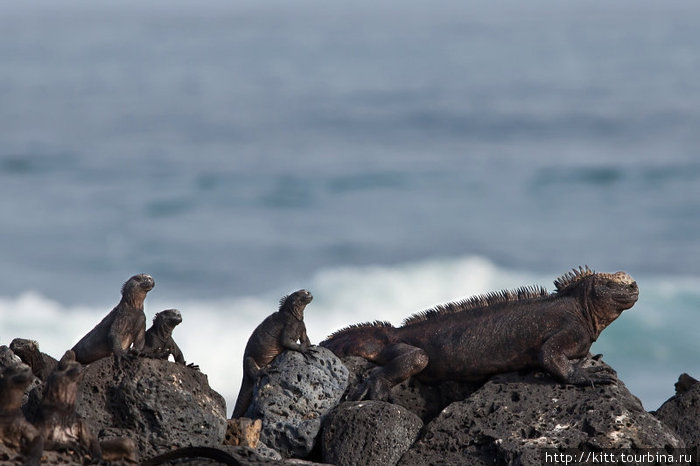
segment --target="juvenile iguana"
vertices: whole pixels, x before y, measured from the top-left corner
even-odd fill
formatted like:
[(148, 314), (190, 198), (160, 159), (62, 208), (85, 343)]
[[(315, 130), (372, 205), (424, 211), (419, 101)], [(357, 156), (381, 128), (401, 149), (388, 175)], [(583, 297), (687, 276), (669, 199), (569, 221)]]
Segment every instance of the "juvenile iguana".
[(40, 351), (38, 342), (32, 340), (20, 338), (14, 338), (10, 344), (10, 348), (23, 362), (31, 367), (34, 375), (42, 381), (46, 381), (49, 375), (56, 367), (58, 363), (54, 358)]
[(198, 370), (199, 366), (192, 364), (187, 365), (182, 352), (179, 347), (175, 342), (172, 336), (173, 329), (182, 322), (182, 317), (180, 311), (176, 309), (169, 309), (156, 313), (152, 326), (146, 331), (145, 338), (145, 343), (140, 355), (151, 358), (167, 360), (171, 354), (177, 364), (186, 365), (191, 368)]
[(0, 443), (13, 450), (20, 452), (24, 457), (24, 464), (31, 465), (39, 465), (43, 449), (43, 438), (39, 430), (27, 421), (21, 408), (24, 392), (34, 378), (31, 368), (27, 365), (19, 361), (12, 362), (0, 369)]
[(639, 291), (636, 282), (626, 273), (596, 273), (587, 268), (580, 267), (555, 280), (556, 291), (550, 294), (542, 287), (526, 287), (511, 291), (496, 292), (444, 305), (418, 313), (405, 320), (402, 326), (397, 328), (386, 322), (377, 322), (354, 325), (334, 333), (320, 344), (340, 356), (360, 356), (381, 366), (373, 371), (369, 378), (348, 395), (353, 399), (386, 399), (392, 387), (414, 375), (423, 383), (438, 383), (449, 380), (466, 381), (483, 379), (493, 374), (531, 368), (542, 368), (561, 382), (579, 385), (598, 383), (611, 383), (615, 377), (596, 368), (582, 369), (570, 361), (585, 357), (593, 343), (604, 329), (625, 310), (631, 308), (637, 300)]
[(44, 449), (49, 450), (76, 450), (83, 454), (88, 454), (94, 459), (101, 459), (101, 449), (97, 437), (92, 431), (88, 423), (77, 414), (75, 408), (78, 390), (78, 385), (82, 377), (83, 368), (80, 363), (76, 362), (74, 353), (69, 350), (63, 355), (56, 368), (47, 378), (36, 424), (44, 438)]
[(304, 353), (308, 350), (310, 344), (303, 319), (305, 306), (312, 301), (313, 297), (309, 291), (301, 289), (281, 299), (279, 310), (266, 318), (253, 332), (248, 341), (244, 351), (243, 362), (243, 378), (240, 391), (231, 418), (238, 418), (244, 415), (250, 405), (255, 381), (261, 368), (268, 365), (278, 355), (287, 349)]
[(81, 457), (85, 456), (94, 462), (98, 460), (113, 461), (125, 460), (136, 461), (136, 449), (133, 441), (128, 438), (115, 438), (107, 440), (99, 441), (88, 421), (82, 418), (76, 411), (76, 406), (79, 385), (82, 379), (83, 371), (83, 366), (75, 360), (75, 354), (69, 350), (63, 356), (55, 369), (49, 376), (46, 382), (36, 424), (43, 437), (45, 450), (72, 451), (77, 453)]
[(122, 359), (126, 356), (131, 346), (137, 352), (143, 348), (146, 330), (145, 325), (144, 302), (146, 295), (154, 286), (154, 279), (148, 274), (139, 274), (131, 277), (122, 287), (122, 298), (113, 310), (72, 348), (79, 363), (88, 364), (97, 360), (113, 354), (115, 358), (115, 363), (119, 367)]

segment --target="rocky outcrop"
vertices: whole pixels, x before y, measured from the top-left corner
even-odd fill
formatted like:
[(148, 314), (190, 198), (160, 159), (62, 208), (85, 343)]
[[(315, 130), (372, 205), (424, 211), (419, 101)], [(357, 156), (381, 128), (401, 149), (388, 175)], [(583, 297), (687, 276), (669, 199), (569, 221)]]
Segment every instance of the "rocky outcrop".
[(544, 449), (598, 450), (607, 448), (641, 450), (648, 448), (684, 448), (684, 442), (670, 429), (644, 410), (639, 400), (629, 392), (621, 381), (609, 385), (578, 387), (558, 383), (543, 373), (534, 372), (523, 375), (512, 373), (495, 376), (466, 400), (451, 404), (434, 420), (424, 428), (418, 440), (401, 459), (399, 464), (410, 465), (434, 464), (437, 457), (441, 464), (507, 464), (540, 465)]
[(261, 441), (266, 445), (281, 453), (283, 457), (305, 458), (311, 453), (320, 430), (323, 418), (339, 401), (347, 386), (348, 370), (332, 352), (324, 348), (313, 347), (305, 354), (294, 351), (287, 351), (280, 355), (264, 370), (255, 387), (253, 400), (247, 414), (250, 418), (262, 419)]
[[(388, 464), (411, 465), (431, 464), (518, 465), (542, 464), (543, 451), (621, 449), (625, 450), (698, 448), (700, 385), (684, 376), (677, 385), (678, 392), (652, 416), (619, 380), (613, 384), (579, 387), (562, 384), (542, 372), (504, 373), (478, 385), (448, 382), (430, 387), (412, 379), (391, 389), (391, 403), (378, 401), (339, 403), (347, 385), (358, 385), (374, 367), (365, 361), (348, 358), (345, 365), (326, 349), (313, 348), (308, 356), (291, 350), (277, 357), (257, 381), (254, 400), (248, 415), (262, 421), (261, 440), (254, 449), (259, 422), (241, 423), (237, 432), (229, 431), (229, 442), (239, 446), (224, 445), (227, 423), (224, 399), (211, 389), (204, 374), (171, 362), (141, 358), (125, 360), (121, 371), (115, 371), (111, 357), (86, 365), (76, 408), (81, 417), (89, 421), (101, 441), (125, 436), (135, 442), (140, 461), (175, 448), (211, 446), (228, 454), (242, 465), (293, 464)], [(79, 464), (95, 460), (77, 451), (44, 451), (42, 464)], [(31, 404), (41, 400), (45, 386), (37, 379), (23, 411), (32, 412)], [(12, 446), (0, 445), (0, 462), (16, 462), (20, 453)], [(17, 359), (7, 347), (0, 349), (0, 365), (17, 363)], [(177, 460), (177, 464), (215, 464), (211, 459), (193, 458)], [(587, 359), (585, 365), (604, 365), (601, 361)]]
[(683, 373), (676, 384), (676, 394), (664, 403), (657, 411), (653, 413), (656, 417), (671, 428), (678, 436), (684, 440), (687, 448), (700, 448), (700, 382)]
[(146, 458), (175, 447), (196, 446), (217, 446), (222, 444), (226, 433), (226, 408), (224, 398), (209, 387), (207, 376), (198, 371), (168, 361), (144, 358), (138, 358), (125, 362), (122, 371), (115, 371), (113, 358), (104, 358), (87, 366), (78, 396), (77, 410), (80, 416), (90, 421), (98, 433), (99, 438), (127, 437), (132, 439), (137, 447), (139, 458)]
[(380, 401), (343, 402), (329, 414), (324, 423), (322, 442), (323, 461), (340, 466), (365, 465), (395, 465), (402, 456), (414, 442), (423, 424), (419, 417), (402, 406)]

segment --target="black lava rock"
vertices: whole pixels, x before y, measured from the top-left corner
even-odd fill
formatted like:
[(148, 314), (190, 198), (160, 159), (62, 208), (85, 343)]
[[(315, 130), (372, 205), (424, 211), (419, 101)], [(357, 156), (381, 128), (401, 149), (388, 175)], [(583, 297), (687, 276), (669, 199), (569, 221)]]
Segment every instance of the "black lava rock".
[(509, 373), (493, 377), (480, 389), (464, 401), (454, 403), (446, 408), (439, 416), (423, 429), (419, 439), (402, 458), (399, 464), (410, 465), (435, 464), (506, 464), (541, 465), (543, 449), (557, 449), (598, 450), (606, 448), (626, 448), (635, 450), (649, 448), (682, 448), (685, 444), (674, 432), (644, 410), (639, 400), (628, 391), (622, 382), (606, 385), (583, 387), (560, 384), (544, 373)]
[(305, 458), (311, 453), (320, 430), (323, 418), (339, 401), (346, 388), (348, 379), (348, 370), (331, 351), (320, 347), (311, 347), (308, 353), (304, 354), (294, 351), (287, 351), (280, 355), (266, 368), (256, 384), (252, 403), (246, 415), (251, 418), (262, 419), (263, 423), (260, 440), (266, 445), (280, 452), (283, 457)]
[(402, 406), (379, 401), (344, 402), (330, 413), (324, 422), (322, 438), (323, 461), (341, 466), (364, 465), (394, 465), (414, 442), (423, 424), (419, 417)]
[(89, 420), (96, 429), (100, 438), (129, 437), (135, 442), (140, 458), (145, 459), (175, 447), (196, 446), (218, 446), (223, 443), (227, 425), (225, 401), (223, 397), (209, 387), (207, 376), (196, 370), (164, 360), (138, 358), (124, 362), (122, 371), (115, 371), (113, 358), (104, 358), (87, 366), (78, 396), (77, 411), (81, 417)]
[(668, 400), (653, 414), (665, 424), (673, 429), (677, 435), (684, 440), (687, 448), (700, 448), (700, 382), (691, 378), (687, 374), (683, 374), (679, 377), (679, 381), (676, 385), (678, 393)]

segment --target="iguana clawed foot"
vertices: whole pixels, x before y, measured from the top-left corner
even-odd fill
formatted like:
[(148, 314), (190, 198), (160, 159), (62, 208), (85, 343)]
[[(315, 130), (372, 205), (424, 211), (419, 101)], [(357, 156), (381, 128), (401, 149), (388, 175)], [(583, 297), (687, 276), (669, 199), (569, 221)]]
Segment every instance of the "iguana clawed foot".
[(194, 370), (199, 371), (200, 371), (200, 366), (193, 363), (188, 363), (186, 367), (187, 367)]
[(594, 366), (596, 367), (581, 368), (577, 368), (574, 374), (570, 378), (569, 383), (579, 386), (595, 386), (595, 384), (610, 384), (618, 382), (617, 373), (612, 369), (605, 366)]

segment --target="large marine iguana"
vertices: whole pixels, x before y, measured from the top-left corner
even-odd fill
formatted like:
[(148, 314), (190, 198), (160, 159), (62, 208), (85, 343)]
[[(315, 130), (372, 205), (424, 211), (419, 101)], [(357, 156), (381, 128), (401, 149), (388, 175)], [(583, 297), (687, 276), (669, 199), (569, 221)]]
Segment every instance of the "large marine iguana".
[(142, 349), (145, 341), (146, 321), (144, 310), (144, 302), (146, 295), (154, 286), (154, 279), (148, 274), (136, 274), (126, 281), (122, 287), (122, 298), (113, 310), (72, 348), (75, 353), (77, 361), (83, 364), (88, 364), (97, 360), (113, 354), (118, 368), (121, 364), (121, 360), (128, 354), (131, 345), (136, 353)]
[(34, 378), (31, 368), (22, 362), (16, 361), (0, 369), (0, 443), (13, 450), (20, 452), (24, 457), (24, 464), (39, 465), (43, 450), (43, 438), (39, 430), (27, 421), (21, 409), (24, 392)]
[(339, 357), (360, 356), (381, 366), (373, 371), (369, 378), (348, 395), (352, 399), (387, 399), (392, 387), (414, 375), (423, 383), (437, 383), (448, 380), (467, 381), (483, 379), (493, 374), (531, 368), (544, 369), (561, 382), (578, 385), (597, 383), (611, 383), (615, 377), (596, 368), (583, 369), (570, 361), (585, 357), (593, 343), (604, 329), (625, 310), (633, 306), (639, 297), (637, 283), (626, 273), (595, 273), (586, 266), (565, 274), (554, 281), (556, 292), (550, 294), (542, 287), (526, 287), (515, 290), (491, 293), (444, 305), (415, 314), (405, 320), (402, 326), (397, 328), (386, 322), (377, 322), (353, 325), (334, 333), (319, 345), (330, 349)]
[(152, 326), (145, 332), (145, 343), (140, 355), (151, 358), (167, 360), (171, 354), (177, 364), (186, 365), (191, 368), (198, 370), (198, 366), (194, 364), (186, 364), (183, 353), (173, 339), (172, 334), (174, 328), (182, 322), (182, 317), (180, 311), (176, 309), (168, 309), (157, 313), (154, 317)]
[(255, 381), (261, 368), (270, 364), (275, 357), (287, 349), (304, 353), (308, 350), (310, 344), (303, 319), (305, 306), (312, 301), (313, 297), (309, 291), (302, 289), (282, 298), (280, 302), (279, 310), (266, 318), (253, 332), (248, 341), (244, 351), (243, 362), (243, 378), (240, 391), (231, 418), (238, 418), (244, 415), (250, 405)]

